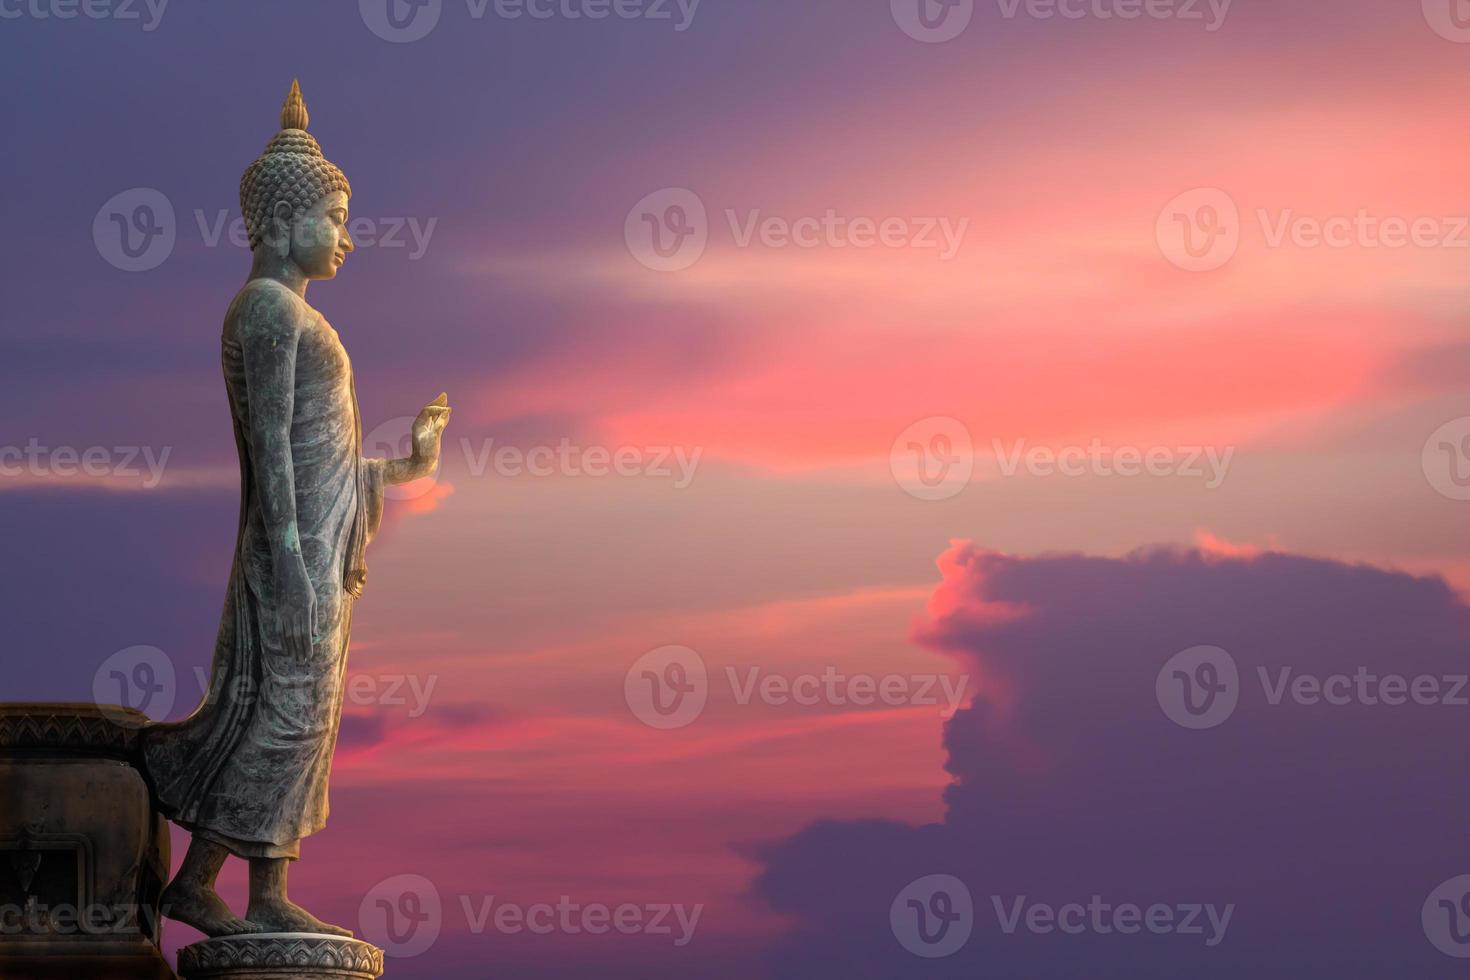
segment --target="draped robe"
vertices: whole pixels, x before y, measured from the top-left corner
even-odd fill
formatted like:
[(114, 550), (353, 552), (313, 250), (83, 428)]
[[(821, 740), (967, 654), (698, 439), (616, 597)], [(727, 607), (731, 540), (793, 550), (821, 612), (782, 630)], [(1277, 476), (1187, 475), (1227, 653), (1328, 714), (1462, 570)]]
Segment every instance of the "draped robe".
[[(351, 613), (365, 578), (364, 550), (381, 521), (384, 461), (361, 458), (361, 426), (350, 361), (334, 328), (302, 298), (272, 279), (249, 282), (232, 304), (222, 336), (222, 362), (240, 460), (241, 504), (236, 548), (217, 639), (209, 689), (201, 706), (182, 722), (151, 726), (144, 734), (144, 759), (157, 801), (164, 814), (201, 837), (220, 843), (241, 857), (298, 857), (300, 839), (323, 828), (328, 814), (328, 783), (342, 710)], [(276, 614), (278, 589), (273, 550), (282, 530), (271, 527), (266, 495), (294, 500), (295, 526), (285, 533), (297, 540), (317, 602), (310, 658), (303, 662), (284, 644)], [(289, 423), (289, 461), (283, 458), (286, 419)]]

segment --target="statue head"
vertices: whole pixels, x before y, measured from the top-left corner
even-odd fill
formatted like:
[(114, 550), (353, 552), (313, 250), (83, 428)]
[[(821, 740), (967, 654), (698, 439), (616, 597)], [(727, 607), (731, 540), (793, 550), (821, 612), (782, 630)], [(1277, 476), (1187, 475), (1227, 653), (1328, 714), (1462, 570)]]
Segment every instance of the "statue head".
[(325, 158), (317, 141), (306, 130), (309, 118), (298, 82), (293, 81), (281, 114), (281, 129), (243, 175), (240, 190), (241, 208), (251, 249), (259, 254), (260, 249), (273, 249), (281, 258), (288, 258), (311, 279), (331, 279), (354, 246), (346, 227), (351, 186), (341, 170)]

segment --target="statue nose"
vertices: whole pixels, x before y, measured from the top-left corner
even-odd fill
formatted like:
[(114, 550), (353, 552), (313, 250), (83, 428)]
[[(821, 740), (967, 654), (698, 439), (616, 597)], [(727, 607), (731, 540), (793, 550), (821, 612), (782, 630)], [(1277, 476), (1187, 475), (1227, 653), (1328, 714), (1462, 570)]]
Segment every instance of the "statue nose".
[(350, 233), (344, 229), (341, 240), (341, 246), (344, 252), (349, 253), (355, 251), (355, 244)]

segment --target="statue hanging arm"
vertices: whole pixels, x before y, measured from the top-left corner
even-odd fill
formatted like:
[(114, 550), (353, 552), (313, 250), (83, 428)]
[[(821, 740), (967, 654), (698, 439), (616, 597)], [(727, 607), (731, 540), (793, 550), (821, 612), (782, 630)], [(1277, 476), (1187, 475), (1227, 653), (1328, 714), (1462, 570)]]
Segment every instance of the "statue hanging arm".
[(294, 408), (296, 352), (303, 323), (300, 312), (290, 298), (265, 289), (239, 319), (250, 414), (248, 438), (256, 489), (272, 553), (276, 614), (284, 647), (303, 662), (311, 655), (316, 615), (316, 596), (306, 569), (297, 521), (291, 429)]

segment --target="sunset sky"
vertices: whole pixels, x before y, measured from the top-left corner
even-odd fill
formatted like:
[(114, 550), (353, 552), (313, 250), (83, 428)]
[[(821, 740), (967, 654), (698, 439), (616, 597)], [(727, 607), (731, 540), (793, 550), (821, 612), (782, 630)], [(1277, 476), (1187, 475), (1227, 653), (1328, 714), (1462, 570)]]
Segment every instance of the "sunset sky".
[[(350, 696), (332, 780), (332, 820), (293, 869), (293, 896), (384, 946), (378, 903), (440, 910), (413, 939), (387, 938), (390, 978), (900, 978), (930, 976), (1452, 977), (1463, 968), (1435, 942), (1431, 892), (1470, 869), (1463, 705), (1273, 702), (1260, 674), (1453, 676), (1470, 662), (1470, 332), (1470, 10), (1458, 0), (1057, 0), (663, 0), (107, 2), (68, 18), (64, 1), (0, 0), (5, 235), (0, 237), (0, 477), (2, 700), (93, 700), (142, 662), (165, 682), (149, 713), (183, 718), (202, 697), (234, 541), (239, 480), (217, 344), (223, 312), (249, 270), (249, 250), (232, 239), (240, 174), (271, 137), (290, 81), (298, 77), (323, 151), (351, 178), (358, 247), (336, 279), (307, 292), (352, 353), (369, 454), (399, 454), (410, 418), (442, 389), (454, 407), (438, 478), (394, 493), (353, 625)], [(1007, 934), (992, 904), (1042, 900), (1235, 905), (1218, 946), (1185, 935)], [(1241, 674), (1235, 717), (1200, 732), (1172, 722), (1154, 682), (1172, 656), (1203, 645), (1227, 650)], [(929, 875), (956, 876), (974, 896), (973, 937), (950, 956), (917, 955), (889, 908), (904, 887)], [(563, 900), (699, 913), (691, 927), (604, 934), (497, 929), (492, 908)], [(696, 674), (704, 709), (676, 728), (636, 696), (673, 661)], [(900, 693), (855, 704), (853, 677)], [(243, 903), (243, 869), (230, 869), (228, 896)], [(200, 937), (174, 925), (169, 950)]]

